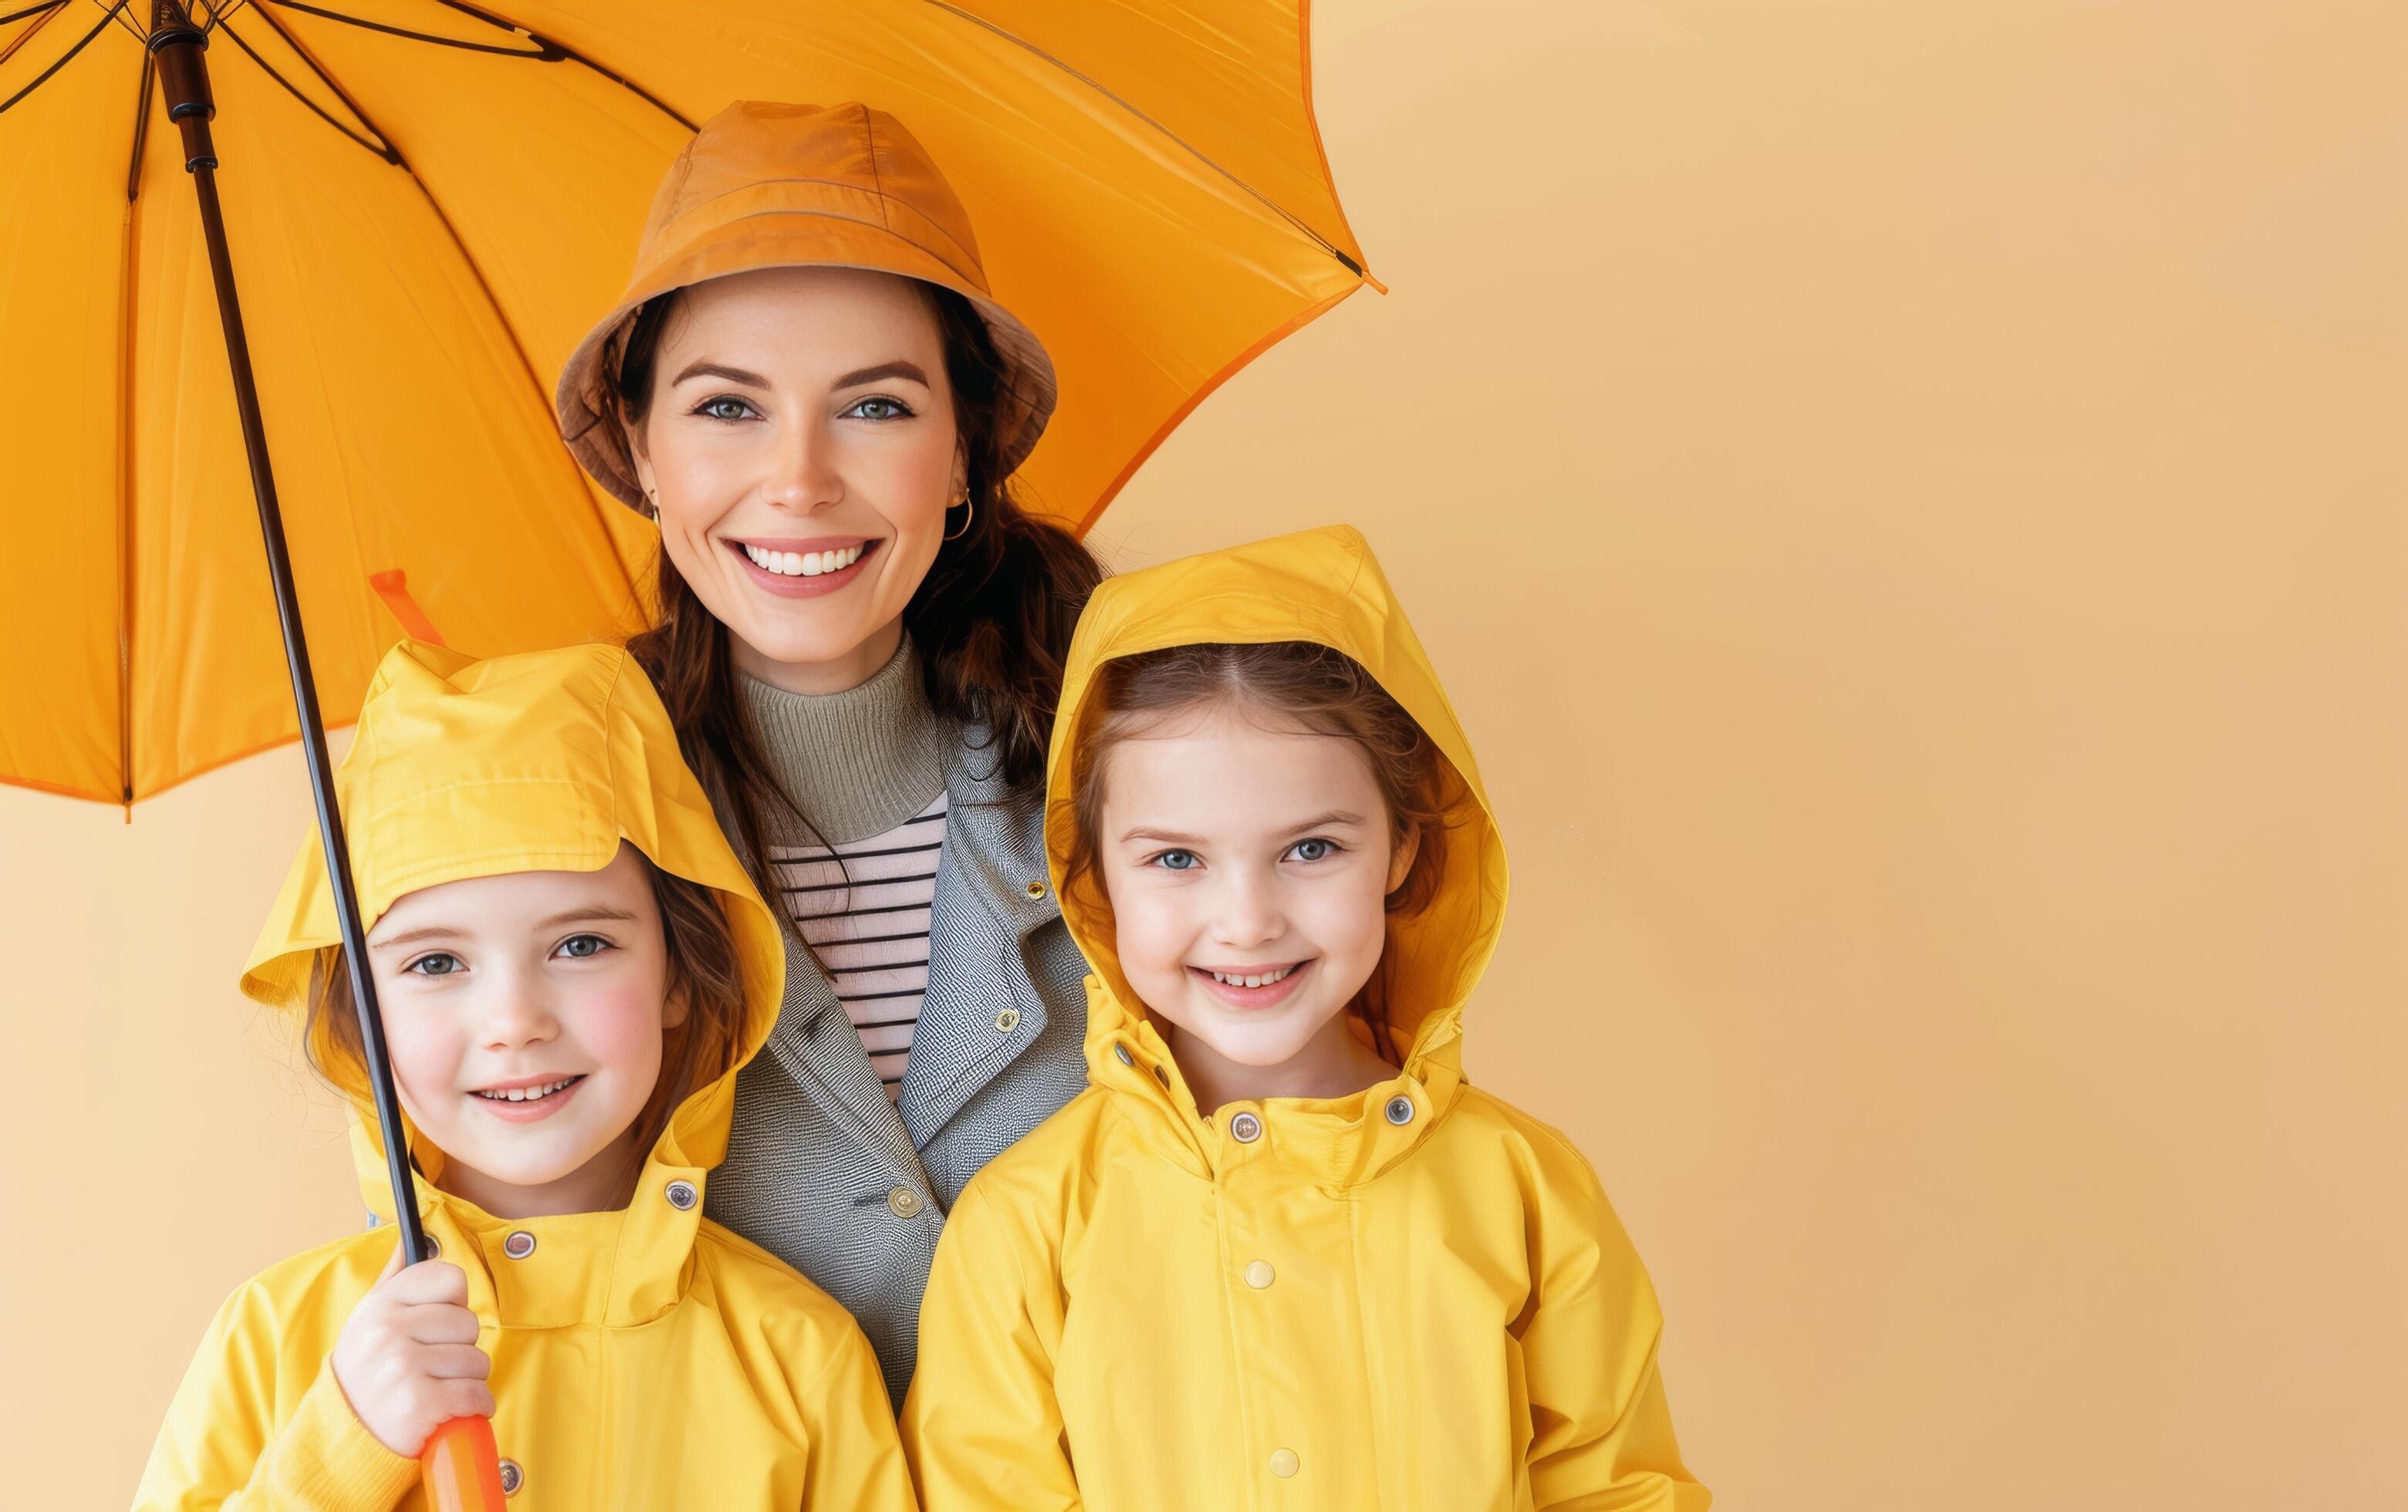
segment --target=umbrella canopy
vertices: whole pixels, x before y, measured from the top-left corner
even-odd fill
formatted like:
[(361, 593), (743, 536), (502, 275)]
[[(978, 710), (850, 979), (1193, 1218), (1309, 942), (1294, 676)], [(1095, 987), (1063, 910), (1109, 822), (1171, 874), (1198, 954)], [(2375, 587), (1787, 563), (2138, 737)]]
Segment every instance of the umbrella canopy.
[[(906, 121), (964, 198), (996, 291), (1045, 341), (1058, 369), (1060, 409), (1019, 478), (1027, 503), (1083, 527), (1183, 413), (1245, 361), (1364, 283), (1363, 258), (1336, 201), (1311, 112), (1307, 0), (1066, 6), (1047, 0), (507, 4), (439, 0), (233, 0), (192, 8), (208, 36), (219, 185), (321, 699), (351, 710), (380, 653), (407, 629), (484, 655), (627, 633), (640, 625), (652, 528), (589, 484), (555, 435), (549, 395), (563, 361), (621, 289), (654, 184), (695, 124), (736, 98), (866, 102)], [(179, 140), (150, 81), (147, 7), (79, 0), (0, 4), (0, 781), (128, 804), (296, 731), (212, 286)]]

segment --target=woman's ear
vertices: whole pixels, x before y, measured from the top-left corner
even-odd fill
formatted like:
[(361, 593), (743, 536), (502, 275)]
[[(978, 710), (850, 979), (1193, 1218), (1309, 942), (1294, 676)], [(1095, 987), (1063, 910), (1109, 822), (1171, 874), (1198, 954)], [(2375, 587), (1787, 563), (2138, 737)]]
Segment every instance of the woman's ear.
[(947, 497), (948, 507), (954, 503), (961, 502), (967, 498), (968, 487), (968, 461), (966, 444), (957, 446)]
[(622, 434), (625, 440), (628, 456), (639, 488), (647, 502), (657, 507), (656, 479), (650, 458), (644, 424), (628, 413), (625, 406), (622, 403), (618, 419)]
[(671, 987), (665, 997), (663, 1006), (662, 1027), (665, 1031), (683, 1025), (691, 1014), (691, 990), (682, 982)]
[(1391, 895), (1402, 887), (1418, 854), (1421, 838), (1419, 825), (1409, 825), (1393, 848), (1385, 892)]

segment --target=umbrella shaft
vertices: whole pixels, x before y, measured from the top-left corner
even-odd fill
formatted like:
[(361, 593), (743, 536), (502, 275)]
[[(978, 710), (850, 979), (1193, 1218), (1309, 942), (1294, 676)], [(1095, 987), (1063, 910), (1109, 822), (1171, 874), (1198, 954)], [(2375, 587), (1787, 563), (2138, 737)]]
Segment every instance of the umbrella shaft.
[(216, 291), (244, 443), (254, 491), (327, 867), (336, 901), (369, 1082), (386, 1152), (407, 1264), (427, 1259), (428, 1248), (417, 1210), (408, 1147), (367, 959), (366, 934), (351, 868), (314, 682), (215, 179), (218, 164), (208, 125), (214, 113), (203, 54), (208, 41), (177, 0), (157, 0), (150, 45), (169, 114), (181, 129)]

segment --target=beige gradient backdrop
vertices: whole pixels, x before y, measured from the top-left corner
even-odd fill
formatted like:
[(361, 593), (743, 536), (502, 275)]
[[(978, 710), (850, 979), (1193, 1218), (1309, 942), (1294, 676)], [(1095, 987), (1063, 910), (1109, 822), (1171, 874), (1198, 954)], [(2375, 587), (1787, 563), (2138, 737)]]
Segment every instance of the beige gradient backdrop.
[[(1332, 519), (1360, 522), (1384, 555), (1478, 741), (1516, 863), (1515, 916), (1471, 1025), (1473, 1074), (1570, 1131), (1598, 1164), (1654, 1269), (1670, 1318), (1665, 1367), (1691, 1460), (1734, 1509), (2387, 1508), (2408, 1505), (2408, 1123), (2401, 1006), (2408, 983), (2408, 107), (2397, 3), (1322, 0), (1319, 87), (1330, 157), (1389, 298), (1361, 295), (1230, 383), (1147, 466), (1096, 537), (1127, 564)], [(297, 760), (287, 750), (168, 794), (137, 816), (0, 792), (0, 914), (9, 1070), (0, 1118), (0, 1429), (11, 1506), (119, 1506), (208, 1310), (246, 1273), (357, 1220), (340, 1131), (230, 989), (305, 810)]]

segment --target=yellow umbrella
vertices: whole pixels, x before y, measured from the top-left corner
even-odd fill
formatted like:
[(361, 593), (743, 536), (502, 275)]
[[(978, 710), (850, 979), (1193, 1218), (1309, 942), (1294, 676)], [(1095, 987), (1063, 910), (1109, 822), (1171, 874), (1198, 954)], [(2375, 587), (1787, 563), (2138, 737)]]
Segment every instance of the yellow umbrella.
[[(964, 197), (994, 286), (1045, 340), (1059, 371), (1061, 407), (1020, 479), (1032, 506), (1084, 525), (1186, 410), (1243, 363), (1368, 280), (1327, 174), (1311, 108), (1307, 0), (979, 0), (471, 3), (456, 0), (200, 0), (228, 245), (321, 699), (348, 715), (380, 653), (407, 628), (485, 655), (627, 632), (639, 624), (652, 528), (591, 488), (555, 435), (549, 397), (559, 365), (623, 284), (652, 187), (694, 125), (736, 98), (866, 102), (903, 119)], [(0, 781), (126, 805), (296, 733), (196, 201), (144, 52), (161, 7), (100, 0), (0, 1)]]
[[(178, 0), (43, 0), (0, 15), (0, 448), (11, 464), (0, 562), (0, 780), (125, 804), (299, 732), (303, 736), (407, 1261), (426, 1258), (318, 708), (354, 706), (372, 663), (400, 630), (490, 654), (635, 628), (644, 527), (588, 486), (552, 432), (550, 384), (593, 312), (609, 306), (654, 182), (698, 120), (734, 97), (870, 103), (909, 121), (960, 191), (979, 228), (988, 275), (1053, 350), (1062, 407), (1025, 473), (1032, 505), (1085, 524), (1184, 410), (1252, 355), (1368, 280), (1330, 186), (1310, 112), (1305, 0), (1073, 7), (1031, 0), (800, 5), (792, 0), (522, 5), (509, 16), (466, 0), (202, 0), (197, 19)], [(447, 1423), (424, 1450), (431, 1505), (499, 1509), (504, 1494), (489, 1424)]]

